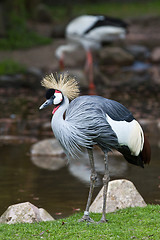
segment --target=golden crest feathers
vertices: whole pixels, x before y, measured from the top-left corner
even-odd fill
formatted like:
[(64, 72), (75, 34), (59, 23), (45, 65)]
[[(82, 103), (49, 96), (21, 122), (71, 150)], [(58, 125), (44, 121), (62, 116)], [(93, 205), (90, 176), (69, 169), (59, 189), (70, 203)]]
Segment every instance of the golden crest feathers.
[(57, 75), (57, 80), (54, 76), (52, 72), (51, 74), (46, 76), (41, 82), (41, 85), (48, 89), (55, 89), (61, 91), (63, 95), (67, 97), (68, 99), (72, 100), (77, 97), (78, 97), (80, 91), (79, 90), (78, 82), (74, 78), (70, 76), (66, 73), (58, 75), (60, 76), (58, 77)]

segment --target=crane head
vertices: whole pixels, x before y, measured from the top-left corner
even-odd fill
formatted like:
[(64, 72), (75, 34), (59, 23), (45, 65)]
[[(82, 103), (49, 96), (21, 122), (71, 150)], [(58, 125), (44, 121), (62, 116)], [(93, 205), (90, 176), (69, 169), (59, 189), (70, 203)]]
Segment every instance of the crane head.
[(61, 74), (58, 76), (57, 74), (57, 80), (51, 72), (51, 74), (47, 76), (41, 81), (41, 85), (48, 89), (46, 93), (46, 98), (47, 100), (38, 108), (41, 109), (45, 108), (48, 106), (53, 104), (54, 105), (54, 109), (52, 113), (54, 114), (55, 112), (59, 107), (63, 101), (65, 96), (68, 100), (72, 100), (77, 97), (78, 97), (79, 93), (79, 88), (78, 83), (74, 78), (70, 77), (67, 73)]
[(47, 107), (48, 106), (53, 104), (55, 107), (59, 107), (61, 103), (62, 103), (64, 98), (62, 92), (58, 90), (52, 89), (48, 89), (46, 93), (46, 98), (47, 100), (41, 105), (39, 109), (42, 109)]

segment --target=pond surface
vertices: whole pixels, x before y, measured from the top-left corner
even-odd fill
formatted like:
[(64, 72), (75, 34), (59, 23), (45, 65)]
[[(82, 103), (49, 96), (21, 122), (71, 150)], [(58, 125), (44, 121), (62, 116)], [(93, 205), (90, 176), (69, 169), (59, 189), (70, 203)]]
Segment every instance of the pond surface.
[[(17, 203), (28, 201), (37, 206), (45, 209), (55, 218), (64, 217), (72, 214), (79, 209), (83, 212), (88, 195), (89, 185), (88, 178), (89, 180), (89, 170), (85, 165), (86, 173), (78, 162), (64, 167), (58, 170), (54, 171), (43, 169), (38, 167), (32, 162), (30, 154), (29, 154), (31, 146), (26, 144), (20, 144), (16, 145), (5, 145), (0, 147), (1, 156), (0, 161), (0, 215), (11, 205)], [(152, 159), (151, 164), (143, 169), (129, 164), (120, 156), (110, 156), (110, 164), (111, 180), (124, 178), (132, 181), (147, 203), (160, 204), (160, 148), (157, 146), (152, 146)], [(98, 181), (98, 183), (94, 193), (94, 199), (102, 186), (101, 181)], [(100, 160), (98, 167), (99, 177), (102, 178), (102, 160)], [(77, 172), (80, 172), (80, 168), (84, 174), (84, 176), (80, 174), (76, 176)], [(74, 170), (78, 168), (78, 171)]]

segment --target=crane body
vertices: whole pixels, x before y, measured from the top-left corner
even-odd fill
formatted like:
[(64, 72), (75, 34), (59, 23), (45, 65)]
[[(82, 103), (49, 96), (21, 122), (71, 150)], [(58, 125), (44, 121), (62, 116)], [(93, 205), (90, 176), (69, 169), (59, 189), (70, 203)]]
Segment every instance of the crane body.
[[(69, 103), (69, 91), (65, 95), (64, 85), (67, 83), (73, 92), (75, 87), (75, 95), (78, 95), (77, 85), (75, 86), (77, 83), (72, 80), (75, 84), (69, 84), (69, 80), (65, 80), (65, 76), (61, 78), (63, 83), (58, 86), (54, 84), (52, 89), (48, 89), (46, 96), (47, 100), (40, 108), (41, 109), (53, 103), (55, 106), (51, 123), (51, 126), (55, 136), (59, 141), (68, 157), (78, 157), (85, 147), (88, 151), (91, 167), (91, 182), (88, 200), (85, 212), (83, 217), (81, 220), (93, 221), (89, 216), (89, 208), (96, 179), (96, 172), (94, 164), (93, 151), (93, 146), (98, 145), (104, 153), (105, 158), (104, 159), (105, 172), (103, 180), (104, 187), (103, 212), (101, 222), (106, 222), (105, 211), (106, 197), (109, 178), (108, 159), (108, 152), (115, 149), (122, 153), (124, 157), (128, 162), (142, 167), (150, 161), (150, 147), (147, 139), (139, 123), (128, 109), (118, 102), (98, 96), (83, 96), (71, 97), (72, 101)], [(52, 86), (53, 74), (50, 78), (44, 79), (42, 85), (46, 87)], [(58, 89), (54, 88), (55, 85)]]

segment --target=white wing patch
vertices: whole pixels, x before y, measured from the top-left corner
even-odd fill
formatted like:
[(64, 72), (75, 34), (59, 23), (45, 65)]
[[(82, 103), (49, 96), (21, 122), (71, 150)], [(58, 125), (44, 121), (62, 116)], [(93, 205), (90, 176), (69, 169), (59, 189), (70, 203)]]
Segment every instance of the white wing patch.
[(68, 35), (72, 34), (80, 36), (82, 36), (85, 32), (87, 30), (92, 26), (94, 25), (94, 24), (97, 20), (97, 16), (90, 16), (86, 15), (84, 16), (85, 15), (78, 17), (69, 23), (66, 30), (66, 35), (69, 37)]
[(106, 114), (106, 118), (111, 127), (117, 136), (119, 144), (128, 146), (130, 150), (132, 155), (138, 156), (140, 152), (141, 150), (142, 152), (144, 141), (144, 136), (143, 131), (140, 125), (139, 124), (135, 119), (130, 122), (123, 121), (119, 121), (113, 120)]

